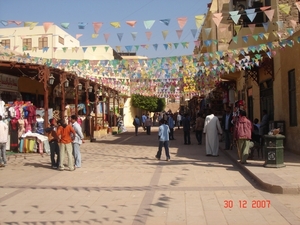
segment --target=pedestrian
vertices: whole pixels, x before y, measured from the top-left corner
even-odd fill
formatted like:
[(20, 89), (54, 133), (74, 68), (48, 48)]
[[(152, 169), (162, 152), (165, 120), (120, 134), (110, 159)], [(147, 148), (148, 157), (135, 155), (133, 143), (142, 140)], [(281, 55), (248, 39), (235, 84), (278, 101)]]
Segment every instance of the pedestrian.
[(144, 113), (142, 116), (142, 127), (144, 131), (146, 130), (145, 123), (145, 122), (147, 118), (147, 117)]
[(140, 121), (137, 115), (136, 115), (133, 121), (133, 124), (135, 128), (135, 134), (137, 137), (138, 133), (138, 128), (140, 125)]
[(187, 113), (185, 113), (183, 118), (182, 119), (182, 123), (184, 134), (184, 143), (185, 145), (189, 145), (191, 144), (190, 137), (190, 119)]
[(0, 167), (5, 167), (7, 163), (6, 156), (6, 144), (8, 140), (8, 125), (2, 120), (2, 116), (0, 116)]
[(177, 124), (177, 128), (180, 129), (180, 126), (182, 117), (180, 113), (181, 112), (178, 112), (177, 117), (177, 122), (176, 120)]
[(168, 124), (170, 131), (169, 136), (169, 140), (175, 140), (174, 135), (174, 124), (173, 115), (171, 112), (168, 116), (167, 124)]
[(166, 121), (162, 119), (162, 120), (159, 121), (159, 130), (158, 134), (159, 144), (158, 150), (156, 156), (155, 156), (157, 160), (160, 160), (162, 151), (162, 147), (164, 147), (165, 151), (166, 159), (166, 161), (170, 161), (169, 146), (169, 136), (170, 130), (167, 124), (167, 121)]
[(240, 163), (245, 164), (247, 163), (247, 161), (249, 154), (249, 148), (251, 137), (251, 135), (253, 128), (251, 121), (246, 117), (246, 112), (242, 110), (240, 110), (239, 118), (238, 118), (236, 122), (235, 127), (236, 133), (235, 131), (236, 137), (235, 137), (237, 141), (239, 160), (240, 158)]
[(150, 117), (148, 115), (147, 118), (145, 122), (146, 129), (147, 133), (147, 135), (150, 135), (151, 133), (151, 128), (152, 122)]
[(207, 112), (208, 114), (205, 119), (204, 128), (203, 133), (206, 134), (206, 156), (212, 156), (216, 157), (218, 156), (219, 146), (219, 140), (218, 133), (222, 135), (222, 131), (220, 123), (218, 117), (213, 114), (211, 109), (208, 109)]
[(62, 171), (64, 170), (64, 161), (66, 154), (68, 158), (68, 166), (70, 171), (74, 171), (75, 170), (73, 157), (72, 150), (72, 137), (74, 137), (76, 133), (72, 126), (71, 125), (67, 125), (65, 121), (63, 119), (57, 122), (59, 126), (57, 130), (57, 134), (59, 138), (60, 153), (60, 157), (59, 170)]
[[(49, 120), (49, 128), (48, 126), (45, 130), (45, 134), (48, 138), (50, 149), (50, 154), (51, 166), (54, 170), (55, 169), (59, 168), (60, 158), (60, 149), (58, 144), (59, 138), (56, 131), (57, 127), (57, 124), (55, 119), (53, 118)], [(55, 156), (56, 154), (56, 158)]]
[(227, 105), (225, 112), (222, 117), (221, 126), (223, 130), (223, 132), (225, 136), (225, 150), (229, 150), (231, 145), (231, 138), (232, 122), (232, 117), (231, 108), (228, 106)]
[(203, 115), (199, 112), (197, 115), (196, 123), (195, 126), (195, 130), (196, 138), (198, 142), (198, 145), (201, 145), (202, 143), (202, 139), (204, 124), (204, 120)]
[(75, 134), (73, 138), (73, 143), (72, 143), (74, 159), (75, 159), (75, 168), (80, 168), (81, 166), (81, 157), (80, 146), (83, 142), (82, 141), (84, 137), (82, 131), (82, 129), (78, 122), (77, 123), (78, 118), (76, 115), (72, 115), (71, 117), (71, 121), (73, 129), (75, 130)]

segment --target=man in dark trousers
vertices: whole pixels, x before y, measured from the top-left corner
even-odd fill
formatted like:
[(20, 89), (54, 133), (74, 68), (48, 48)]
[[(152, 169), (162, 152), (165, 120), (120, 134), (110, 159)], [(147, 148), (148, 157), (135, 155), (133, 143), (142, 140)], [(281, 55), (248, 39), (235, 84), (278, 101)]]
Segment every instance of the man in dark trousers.
[(231, 109), (230, 107), (226, 107), (226, 110), (222, 118), (222, 120), (221, 124), (225, 137), (225, 150), (229, 150), (231, 145), (231, 138), (232, 120), (232, 116)]
[(190, 119), (187, 113), (185, 113), (183, 119), (182, 118), (182, 123), (184, 134), (184, 143), (185, 145), (189, 145), (191, 144), (190, 137)]

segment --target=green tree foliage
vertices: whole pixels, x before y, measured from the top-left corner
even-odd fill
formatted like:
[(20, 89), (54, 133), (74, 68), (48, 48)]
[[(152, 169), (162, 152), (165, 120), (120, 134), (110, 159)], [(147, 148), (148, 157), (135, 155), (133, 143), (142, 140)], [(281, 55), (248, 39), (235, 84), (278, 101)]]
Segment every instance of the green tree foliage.
[(160, 112), (164, 111), (165, 107), (166, 107), (166, 103), (164, 98), (157, 98), (157, 107), (155, 111), (153, 112)]
[(155, 97), (145, 96), (134, 94), (131, 97), (131, 103), (133, 107), (138, 108), (151, 112), (156, 112), (161, 111), (164, 109), (165, 105), (165, 101), (166, 100)]

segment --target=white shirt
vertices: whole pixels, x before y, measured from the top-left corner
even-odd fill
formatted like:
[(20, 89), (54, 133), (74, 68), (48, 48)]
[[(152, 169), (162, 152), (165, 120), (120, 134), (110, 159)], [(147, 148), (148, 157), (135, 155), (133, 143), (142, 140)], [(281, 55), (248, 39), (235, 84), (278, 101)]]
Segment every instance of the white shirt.
[(0, 121), (0, 143), (6, 143), (8, 140), (8, 125), (2, 121)]

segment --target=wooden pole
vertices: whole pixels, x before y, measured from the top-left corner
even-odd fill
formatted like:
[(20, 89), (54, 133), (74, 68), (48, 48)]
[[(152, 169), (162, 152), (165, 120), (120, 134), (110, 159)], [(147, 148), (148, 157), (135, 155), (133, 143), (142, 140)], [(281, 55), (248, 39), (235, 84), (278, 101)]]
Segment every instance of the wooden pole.
[(65, 105), (65, 86), (64, 84), (66, 80), (66, 73), (62, 73), (60, 76), (60, 80), (61, 92), (61, 119), (64, 119)]
[(44, 128), (48, 127), (48, 122), (49, 118), (48, 111), (49, 107), (48, 96), (49, 96), (48, 83), (50, 75), (50, 69), (48, 67), (44, 66), (45, 67), (39, 67), (39, 77), (40, 81), (43, 81), (44, 95)]
[(76, 76), (74, 80), (75, 95), (75, 115), (78, 116), (78, 92), (79, 94), (78, 90), (79, 78)]

